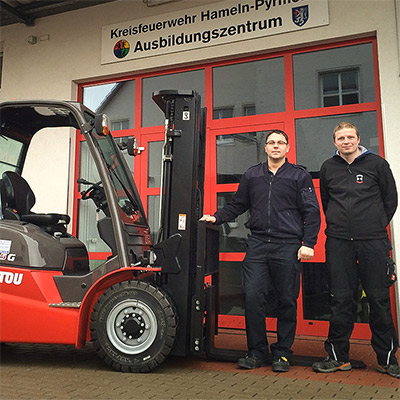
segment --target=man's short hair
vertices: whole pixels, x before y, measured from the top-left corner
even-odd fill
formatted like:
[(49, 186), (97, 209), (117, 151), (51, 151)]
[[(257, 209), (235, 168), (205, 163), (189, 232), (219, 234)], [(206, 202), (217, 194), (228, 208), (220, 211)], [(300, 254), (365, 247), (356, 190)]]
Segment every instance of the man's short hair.
[(287, 144), (289, 142), (288, 137), (288, 136), (283, 130), (275, 129), (276, 130), (271, 130), (267, 131), (266, 137), (265, 139), (265, 143), (267, 142), (270, 135), (274, 133), (280, 134), (284, 136), (286, 140)]
[(335, 140), (335, 135), (337, 131), (344, 129), (354, 129), (356, 132), (358, 139), (360, 136), (357, 127), (353, 124), (349, 122), (342, 122), (336, 126), (333, 131), (333, 140)]

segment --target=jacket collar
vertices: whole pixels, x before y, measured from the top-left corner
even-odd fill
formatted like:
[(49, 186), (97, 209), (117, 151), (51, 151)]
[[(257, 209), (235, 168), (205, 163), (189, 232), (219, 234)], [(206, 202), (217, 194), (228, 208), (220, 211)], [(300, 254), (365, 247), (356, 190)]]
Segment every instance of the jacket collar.
[[(360, 153), (358, 157), (352, 162), (354, 162), (359, 159), (365, 157), (366, 155), (371, 153), (370, 149), (368, 149), (361, 145), (358, 146)], [(336, 150), (333, 156), (335, 159), (336, 157), (346, 162), (340, 155), (338, 150)]]
[[(281, 165), (282, 166), (276, 171), (275, 175), (281, 171), (282, 170), (286, 169), (290, 163), (289, 162), (287, 158), (285, 158), (285, 163)], [(267, 160), (264, 164), (264, 170), (268, 173), (272, 173), (269, 169), (268, 165), (268, 161)]]

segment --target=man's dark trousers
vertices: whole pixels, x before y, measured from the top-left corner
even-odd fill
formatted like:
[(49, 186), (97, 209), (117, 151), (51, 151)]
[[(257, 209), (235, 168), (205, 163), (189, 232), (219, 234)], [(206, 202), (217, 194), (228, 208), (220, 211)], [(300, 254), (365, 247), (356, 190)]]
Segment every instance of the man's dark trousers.
[(345, 240), (328, 237), (326, 243), (326, 253), (331, 295), (331, 313), (329, 333), (325, 348), (330, 357), (339, 361), (347, 362), (349, 358), (349, 341), (354, 325), (354, 312), (358, 306), (353, 296), (360, 282), (367, 296), (370, 309), (369, 321), (372, 334), (371, 344), (377, 355), (378, 363), (382, 365), (397, 364), (395, 353), (398, 347), (398, 343), (390, 309), (390, 294), (389, 289), (386, 285), (387, 279), (387, 260), (391, 246), (388, 239), (370, 240)]
[(267, 295), (273, 289), (278, 299), (277, 331), (278, 337), (277, 343), (271, 344), (271, 351), (274, 357), (286, 357), (289, 361), (292, 354), (291, 347), (294, 341), (297, 321), (297, 299), (299, 294), (300, 280), (300, 263), (297, 259), (297, 253), (301, 243), (273, 243), (250, 236), (247, 241), (247, 249), (242, 269), (242, 279), (245, 298), (245, 313), (248, 353), (264, 360), (268, 357), (268, 343), (266, 335), (265, 308)]

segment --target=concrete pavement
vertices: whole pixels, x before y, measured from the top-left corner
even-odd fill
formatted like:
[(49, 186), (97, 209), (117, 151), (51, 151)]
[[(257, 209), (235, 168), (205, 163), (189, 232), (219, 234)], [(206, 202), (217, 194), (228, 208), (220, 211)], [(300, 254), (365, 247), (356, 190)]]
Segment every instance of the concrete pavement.
[[(376, 363), (369, 342), (356, 341), (352, 345), (352, 356), (363, 360), (366, 364), (366, 368), (330, 374), (315, 374), (310, 367), (292, 366), (289, 372), (279, 374), (272, 372), (270, 366), (248, 371), (236, 368), (236, 363), (216, 361), (204, 358), (190, 357), (170, 357), (160, 366), (148, 374), (131, 374), (115, 372), (103, 363), (90, 345), (77, 351), (73, 346), (58, 345), (20, 344), (2, 345), (0, 376), (1, 381), (0, 392), (1, 399), (129, 399), (302, 399), (400, 399), (400, 380), (375, 372)], [(317, 352), (323, 357), (323, 341), (318, 338), (305, 338), (296, 340), (295, 353)], [(230, 342), (238, 341), (243, 344), (243, 336), (236, 335)]]

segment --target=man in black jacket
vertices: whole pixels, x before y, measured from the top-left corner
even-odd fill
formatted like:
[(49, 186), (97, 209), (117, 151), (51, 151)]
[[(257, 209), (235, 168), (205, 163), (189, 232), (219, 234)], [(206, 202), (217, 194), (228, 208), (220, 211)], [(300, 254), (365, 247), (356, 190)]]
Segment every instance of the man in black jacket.
[(245, 296), (245, 313), (248, 355), (238, 361), (239, 367), (251, 369), (266, 365), (269, 351), (266, 334), (265, 313), (265, 299), (269, 288), (274, 288), (277, 294), (278, 302), (277, 330), (278, 340), (271, 345), (273, 360), (272, 370), (276, 372), (284, 372), (289, 370), (289, 363), (292, 352), (291, 348), (295, 336), (297, 317), (297, 301), (300, 283), (300, 260), (310, 260), (314, 254), (313, 248), (316, 243), (320, 224), (320, 212), (311, 176), (304, 168), (290, 163), (286, 160), (286, 155), (289, 150), (288, 135), (279, 129), (267, 132), (265, 149), (268, 159), (266, 163), (261, 163), (250, 168), (244, 173), (238, 188), (231, 202), (212, 216), (203, 216), (201, 220), (218, 224), (230, 221), (250, 209), (249, 225), (251, 233), (247, 241), (247, 249), (242, 270), (243, 289)]
[(354, 315), (357, 305), (354, 295), (360, 282), (367, 296), (370, 308), (369, 322), (372, 334), (371, 344), (377, 355), (378, 363), (377, 371), (400, 378), (400, 370), (395, 354), (398, 344), (390, 307), (389, 285), (396, 275), (387, 272), (393, 265), (390, 255), (391, 247), (387, 231), (387, 227), (397, 209), (397, 192), (395, 182), (388, 163), (382, 158), (359, 145), (360, 137), (357, 128), (351, 123), (343, 122), (334, 129), (333, 138), (337, 150), (334, 156), (323, 163), (320, 172), (320, 186), (323, 209), (326, 216), (326, 260), (330, 284), (331, 298), (331, 314), (329, 332), (325, 347), (328, 357), (323, 361), (312, 364), (315, 372), (323, 372), (347, 371), (351, 369), (349, 358), (349, 341), (354, 325)]

